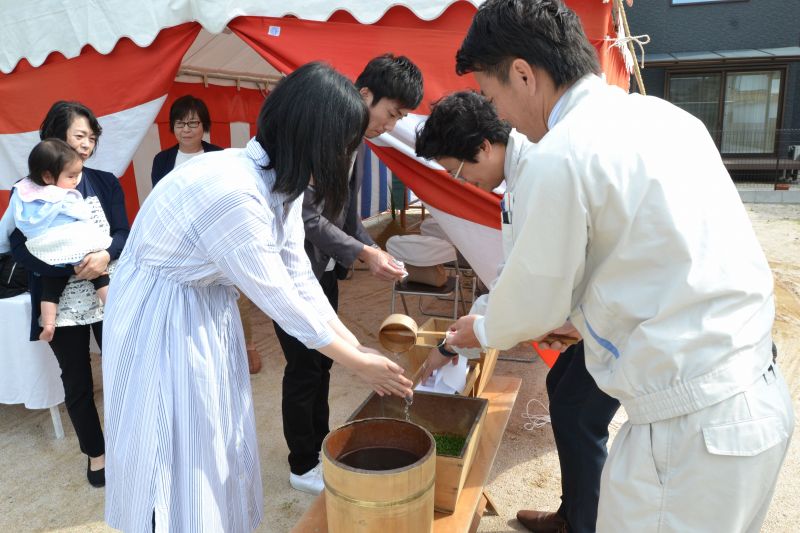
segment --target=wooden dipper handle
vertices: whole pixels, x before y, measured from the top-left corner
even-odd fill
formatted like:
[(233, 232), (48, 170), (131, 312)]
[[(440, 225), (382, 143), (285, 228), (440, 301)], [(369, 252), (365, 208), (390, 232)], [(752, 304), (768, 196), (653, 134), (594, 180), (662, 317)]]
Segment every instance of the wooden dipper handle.
[(557, 341), (566, 346), (571, 346), (575, 344), (581, 340), (581, 339), (566, 335), (556, 334), (550, 334), (550, 335), (538, 342), (545, 342), (551, 344)]

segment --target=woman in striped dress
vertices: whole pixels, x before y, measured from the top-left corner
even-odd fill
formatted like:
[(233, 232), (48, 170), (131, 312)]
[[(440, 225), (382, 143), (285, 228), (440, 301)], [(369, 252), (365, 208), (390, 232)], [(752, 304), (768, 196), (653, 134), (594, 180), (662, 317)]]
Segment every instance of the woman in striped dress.
[(287, 77), (268, 96), (258, 118), (258, 135), (244, 148), (200, 155), (168, 174), (141, 206), (108, 296), (103, 354), (107, 467), (106, 521), (124, 532), (244, 532), (253, 530), (262, 518), (262, 491), (246, 353), (234, 284), (293, 336), (360, 374), (379, 394), (410, 395), (410, 383), (399, 366), (359, 343), (335, 315), (313, 274), (303, 247), (302, 193), (311, 180), (326, 206), (336, 212), (345, 202), (350, 158), (364, 133), (369, 113), (352, 83), (326, 65), (311, 62)]

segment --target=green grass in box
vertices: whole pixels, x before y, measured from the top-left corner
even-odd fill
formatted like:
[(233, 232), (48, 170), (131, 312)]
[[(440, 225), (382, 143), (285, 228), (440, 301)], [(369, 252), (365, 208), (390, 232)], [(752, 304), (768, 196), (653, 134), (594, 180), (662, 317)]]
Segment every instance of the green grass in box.
[(450, 434), (432, 434), (436, 444), (436, 453), (440, 456), (446, 456), (459, 457), (466, 441), (466, 437)]

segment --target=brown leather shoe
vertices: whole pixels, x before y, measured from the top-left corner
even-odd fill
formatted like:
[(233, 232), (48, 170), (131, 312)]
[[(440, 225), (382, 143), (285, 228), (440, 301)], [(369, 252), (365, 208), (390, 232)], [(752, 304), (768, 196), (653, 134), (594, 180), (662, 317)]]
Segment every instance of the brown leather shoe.
[(249, 374), (256, 374), (260, 372), (262, 365), (261, 357), (257, 350), (253, 349), (247, 350), (249, 370)]
[(529, 530), (536, 533), (567, 533), (567, 522), (558, 513), (532, 510), (520, 510), (517, 514), (517, 520), (525, 527)]

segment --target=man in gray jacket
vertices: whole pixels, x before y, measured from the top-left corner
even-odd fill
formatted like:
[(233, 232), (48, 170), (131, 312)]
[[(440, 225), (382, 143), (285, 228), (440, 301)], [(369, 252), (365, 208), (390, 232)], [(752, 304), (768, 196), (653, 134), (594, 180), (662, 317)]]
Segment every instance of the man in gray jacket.
[[(328, 422), (329, 415), (328, 396), (332, 360), (314, 350), (309, 349), (274, 324), (275, 329), (287, 362), (283, 378), (282, 409), (284, 434), (289, 448), (290, 484), (295, 489), (316, 494), (322, 492), (323, 484), (319, 455), (322, 441), (329, 431)], [(379, 248), (362, 225), (357, 204), (361, 184), (354, 169), (350, 177), (349, 199), (344, 210), (337, 214), (327, 213), (323, 204), (315, 202), (315, 190), (310, 186), (304, 195), (303, 216), (306, 236), (305, 247), (315, 274), (334, 309), (338, 308), (338, 280), (344, 278), (356, 259), (366, 263), (374, 276), (387, 281), (400, 279), (405, 271), (395, 263), (392, 256)], [(369, 109), (369, 123), (364, 137), (370, 139), (392, 130), (397, 122), (420, 104), (423, 92), (421, 71), (407, 57), (388, 54), (371, 59), (355, 83)]]

